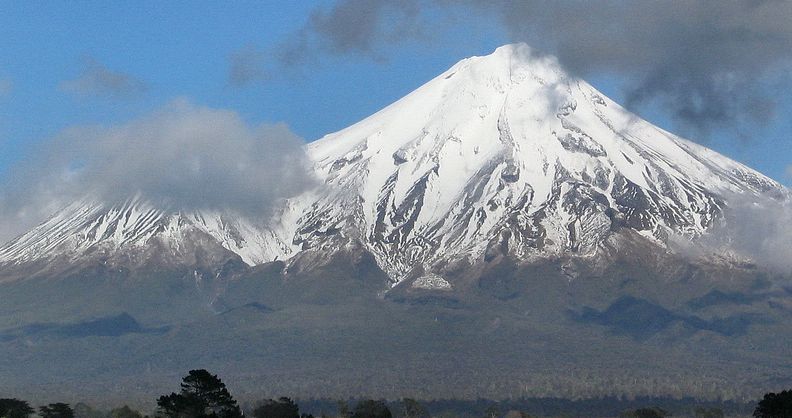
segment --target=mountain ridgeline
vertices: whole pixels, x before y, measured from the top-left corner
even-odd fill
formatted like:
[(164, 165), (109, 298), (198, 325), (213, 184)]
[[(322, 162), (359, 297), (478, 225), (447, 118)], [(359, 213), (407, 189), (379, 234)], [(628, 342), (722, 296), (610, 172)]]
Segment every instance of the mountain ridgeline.
[[(102, 397), (154, 386), (199, 363), (232, 377), (247, 389), (266, 384), (274, 390), (306, 397), (345, 396), (452, 398), (543, 396), (592, 397), (610, 395), (696, 396), (720, 400), (748, 397), (790, 381), (792, 348), (783, 342), (792, 334), (792, 290), (786, 280), (747, 259), (709, 247), (704, 237), (723, 221), (737, 199), (772, 203), (790, 199), (789, 191), (773, 180), (718, 153), (657, 128), (618, 105), (584, 81), (566, 74), (554, 58), (537, 54), (524, 45), (506, 45), (488, 56), (467, 58), (397, 102), (354, 125), (305, 146), (319, 186), (286, 201), (267, 219), (252, 219), (230, 210), (174, 211), (137, 195), (122, 203), (86, 199), (71, 204), (29, 232), (0, 247), (0, 324), (0, 384), (46, 393), (57, 379), (83, 382)], [(697, 248), (682, 253), (672, 243), (682, 240)]]

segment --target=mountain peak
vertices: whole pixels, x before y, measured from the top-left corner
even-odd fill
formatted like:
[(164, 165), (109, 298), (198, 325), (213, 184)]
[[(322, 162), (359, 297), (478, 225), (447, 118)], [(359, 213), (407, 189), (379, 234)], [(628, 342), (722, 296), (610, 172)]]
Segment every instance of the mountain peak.
[(524, 43), (515, 43), (501, 46), (488, 55), (472, 57), (462, 61), (450, 69), (457, 71), (461, 68), (465, 68), (479, 75), (486, 74), (493, 76), (501, 76), (518, 81), (528, 78), (535, 80), (541, 80), (547, 83), (558, 82), (568, 78), (567, 74), (559, 63), (556, 57), (547, 54), (543, 54)]
[(311, 234), (338, 228), (333, 213), (356, 212), (354, 239), (366, 242), (382, 267), (397, 280), (410, 275), (417, 265), (426, 270), (454, 259), (474, 262), (488, 253), (502, 252), (521, 259), (563, 255), (593, 256), (610, 237), (630, 231), (661, 247), (670, 235), (693, 237), (704, 234), (725, 211), (727, 194), (737, 193), (759, 194), (783, 188), (766, 177), (715, 152), (659, 129), (618, 105), (583, 80), (567, 76), (554, 57), (534, 53), (525, 43), (500, 47), (490, 55), (465, 59), (397, 102), (356, 124), (307, 146), (319, 176), (325, 180), (331, 205), (303, 219), (319, 229), (309, 228), (297, 242), (315, 241)]
[[(590, 258), (619, 247), (612, 242), (626, 236), (666, 250), (668, 236), (696, 237), (707, 232), (727, 209), (729, 195), (758, 195), (768, 192), (786, 193), (784, 187), (760, 174), (713, 151), (662, 130), (632, 114), (582, 80), (567, 76), (554, 57), (538, 54), (523, 43), (500, 46), (490, 55), (465, 59), (390, 106), (349, 127), (305, 146), (322, 186), (290, 200), (267, 222), (257, 224), (223, 211), (165, 215), (140, 203), (119, 210), (103, 205), (70, 208), (0, 249), (0, 263), (19, 263), (51, 258), (70, 261), (158, 247), (157, 252), (191, 262), (199, 255), (221, 260), (236, 256), (250, 265), (305, 254), (318, 254), (320, 260), (343, 248), (361, 248), (373, 254), (379, 266), (396, 282), (424, 273), (439, 277), (458, 260), (473, 264), (492, 257), (507, 256), (521, 260), (565, 256)], [(144, 262), (150, 251), (135, 258)]]
[(527, 43), (518, 43), (506, 44), (496, 48), (493, 52), (485, 56), (475, 57), (476, 58), (492, 61), (499, 61), (508, 65), (527, 66), (542, 68), (550, 67), (555, 70), (561, 70), (557, 60), (553, 55), (543, 54), (532, 48)]

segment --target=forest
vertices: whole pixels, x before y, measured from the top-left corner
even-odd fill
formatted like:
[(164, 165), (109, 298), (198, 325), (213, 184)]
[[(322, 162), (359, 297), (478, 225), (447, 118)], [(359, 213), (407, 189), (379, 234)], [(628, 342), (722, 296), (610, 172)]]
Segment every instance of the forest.
[(758, 403), (712, 402), (698, 402), (694, 399), (642, 398), (627, 400), (608, 398), (577, 401), (560, 399), (484, 400), (437, 400), (421, 401), (409, 398), (397, 400), (354, 399), (346, 400), (308, 400), (300, 404), (288, 397), (261, 400), (252, 405), (240, 405), (219, 377), (204, 369), (190, 370), (182, 380), (179, 391), (159, 396), (156, 401), (156, 409), (147, 415), (126, 405), (106, 411), (95, 409), (83, 402), (72, 406), (61, 401), (40, 406), (36, 409), (27, 401), (15, 398), (0, 398), (0, 418), (27, 418), (35, 416), (45, 418), (241, 418), (247, 416), (258, 418), (424, 418), (440, 417), (525, 418), (544, 416), (564, 417), (603, 416), (625, 418), (660, 418), (672, 416), (686, 416), (698, 418), (722, 418), (728, 416), (752, 416), (756, 418), (792, 418), (792, 390), (785, 390), (778, 393), (767, 393)]

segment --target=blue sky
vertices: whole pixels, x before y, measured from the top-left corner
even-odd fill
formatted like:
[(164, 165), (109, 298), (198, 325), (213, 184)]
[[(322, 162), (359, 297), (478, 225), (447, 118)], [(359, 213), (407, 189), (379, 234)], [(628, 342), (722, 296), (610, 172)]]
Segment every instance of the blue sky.
[[(438, 25), (427, 34), (410, 34), (401, 42), (382, 41), (370, 51), (355, 49), (323, 53), (322, 47), (333, 49), (333, 44), (321, 44), (303, 53), (315, 56), (298, 65), (270, 67), (269, 73), (241, 86), (230, 81), (231, 56), (249, 51), (252, 58), (266, 64), (279, 47), (305, 28), (313, 10), (331, 10), (333, 2), (300, 1), (220, 2), (0, 2), (0, 175), (13, 182), (16, 162), (36, 159), (39, 145), (68, 127), (97, 124), (110, 126), (138, 118), (181, 98), (206, 107), (232, 110), (251, 123), (285, 122), (295, 133), (309, 141), (352, 124), (411, 91), (466, 56), (487, 54), (501, 44), (515, 40), (514, 31), (501, 26), (495, 18), (471, 13), (457, 14), (452, 23), (438, 17)], [(792, 185), (787, 169), (792, 163), (792, 123), (788, 117), (792, 104), (786, 84), (767, 87), (767, 95), (780, 102), (772, 119), (729, 126), (706, 135), (674, 122), (664, 102), (633, 108), (655, 124), (693, 138), (786, 184)], [(624, 87), (629, 81), (625, 76), (600, 68), (587, 72), (587, 80), (618, 101), (625, 102)], [(432, 9), (423, 18), (432, 23)], [(750, 133), (746, 139), (738, 131)]]

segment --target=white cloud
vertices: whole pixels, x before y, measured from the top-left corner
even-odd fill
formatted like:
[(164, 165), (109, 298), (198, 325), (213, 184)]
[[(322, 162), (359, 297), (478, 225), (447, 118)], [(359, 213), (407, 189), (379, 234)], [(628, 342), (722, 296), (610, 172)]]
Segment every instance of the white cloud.
[(792, 273), (792, 202), (784, 197), (731, 195), (725, 200), (729, 203), (724, 217), (717, 226), (706, 235), (697, 240), (693, 244), (682, 238), (674, 242), (677, 250), (688, 253), (695, 257), (706, 255), (714, 251), (717, 254), (729, 254), (750, 260), (763, 268), (784, 274)]
[(152, 114), (119, 126), (103, 127), (73, 127), (44, 142), (33, 159), (26, 164), (16, 167), (10, 179), (0, 187), (0, 238), (7, 239), (32, 227), (59, 206), (90, 195), (111, 203), (126, 199), (138, 193), (155, 202), (174, 209), (231, 209), (253, 217), (266, 215), (280, 199), (294, 195), (311, 186), (313, 181), (302, 146), (304, 142), (283, 124), (249, 125), (234, 112), (197, 106), (185, 101), (177, 101)]

